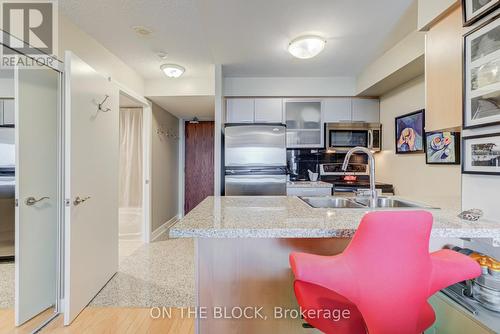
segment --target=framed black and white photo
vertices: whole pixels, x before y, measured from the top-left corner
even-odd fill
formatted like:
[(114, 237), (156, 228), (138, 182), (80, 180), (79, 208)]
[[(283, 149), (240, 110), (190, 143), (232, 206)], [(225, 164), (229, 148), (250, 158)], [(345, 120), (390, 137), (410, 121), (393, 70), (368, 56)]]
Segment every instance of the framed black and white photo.
[(500, 133), (492, 134), (472, 136), (463, 138), (462, 147), (462, 172), (465, 174), (475, 174), (496, 175), (500, 175)]
[(468, 26), (472, 24), (490, 13), (494, 10), (500, 6), (500, 0), (462, 0), (463, 15), (464, 21), (464, 26)]
[(464, 37), (464, 86), (463, 127), (467, 129), (497, 124), (500, 124), (500, 20), (498, 15), (497, 17), (474, 30)]

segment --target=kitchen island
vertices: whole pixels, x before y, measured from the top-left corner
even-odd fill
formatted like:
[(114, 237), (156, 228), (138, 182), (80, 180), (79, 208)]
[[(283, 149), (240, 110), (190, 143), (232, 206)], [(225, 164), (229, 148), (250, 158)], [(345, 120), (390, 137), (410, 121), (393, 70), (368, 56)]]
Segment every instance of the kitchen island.
[[(338, 209), (329, 209), (313, 208), (297, 197), (208, 197), (170, 229), (170, 237), (227, 238), (348, 238), (353, 236), (364, 214), (372, 210), (368, 208), (350, 209), (346, 208)], [(434, 221), (431, 237), (462, 238), (491, 238), (500, 240), (500, 223), (486, 220), (480, 220), (476, 222), (465, 221), (457, 217), (460, 211), (447, 209), (423, 209), (432, 212)], [(415, 210), (419, 208), (406, 208)]]
[[(341, 253), (347, 246), (358, 226), (363, 215), (372, 209), (323, 209), (313, 208), (297, 197), (208, 197), (170, 229), (170, 236), (176, 238), (196, 238), (196, 299), (200, 314), (196, 322), (196, 333), (314, 333), (314, 329), (303, 329), (300, 316), (296, 317), (297, 306), (293, 292), (293, 276), (289, 267), (288, 256), (293, 250), (323, 255), (333, 255)], [(434, 224), (432, 232), (433, 247), (439, 247), (458, 238), (500, 238), (500, 223), (483, 220), (476, 222), (463, 221), (457, 217), (458, 212), (451, 210), (427, 209), (434, 214)], [(247, 318), (240, 313), (247, 309)], [(258, 310), (256, 315), (250, 310)]]

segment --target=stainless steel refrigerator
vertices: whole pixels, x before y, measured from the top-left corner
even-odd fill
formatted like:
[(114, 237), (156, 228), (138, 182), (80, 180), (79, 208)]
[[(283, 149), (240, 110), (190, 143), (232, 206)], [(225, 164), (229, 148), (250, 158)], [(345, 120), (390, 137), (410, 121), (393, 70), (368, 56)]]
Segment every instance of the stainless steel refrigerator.
[(224, 157), (225, 163), (225, 196), (245, 196), (286, 195), (287, 170), (286, 165), (286, 126), (279, 124), (253, 124), (251, 125), (229, 125), (225, 127)]

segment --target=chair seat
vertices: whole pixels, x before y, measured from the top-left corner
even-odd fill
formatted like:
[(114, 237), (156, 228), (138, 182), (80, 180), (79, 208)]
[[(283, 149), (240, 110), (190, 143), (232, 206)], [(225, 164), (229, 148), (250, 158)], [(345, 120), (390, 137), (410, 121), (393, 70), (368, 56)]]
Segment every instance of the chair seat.
[[(318, 285), (298, 280), (296, 280), (294, 284), (295, 293), (299, 304), (303, 311), (312, 310), (340, 310), (341, 313), (344, 310), (349, 310), (349, 319), (340, 316), (340, 319), (329, 317), (321, 316), (320, 312), (316, 312), (312, 318), (307, 318), (307, 312), (304, 312), (307, 323), (327, 334), (367, 334), (366, 326), (361, 313), (355, 305), (343, 296), (333, 291)], [(418, 332), (422, 332), (433, 324), (435, 317), (432, 307), (427, 303), (421, 314), (418, 326)]]

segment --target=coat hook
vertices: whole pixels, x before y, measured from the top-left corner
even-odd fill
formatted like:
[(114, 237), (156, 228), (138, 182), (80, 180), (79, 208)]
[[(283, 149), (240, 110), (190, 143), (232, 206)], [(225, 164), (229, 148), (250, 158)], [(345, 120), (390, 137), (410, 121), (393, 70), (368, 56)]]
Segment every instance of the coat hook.
[(111, 110), (112, 109), (103, 107), (104, 104), (109, 97), (109, 95), (105, 95), (105, 96), (102, 102), (98, 104), (98, 110), (103, 112), (107, 112)]

